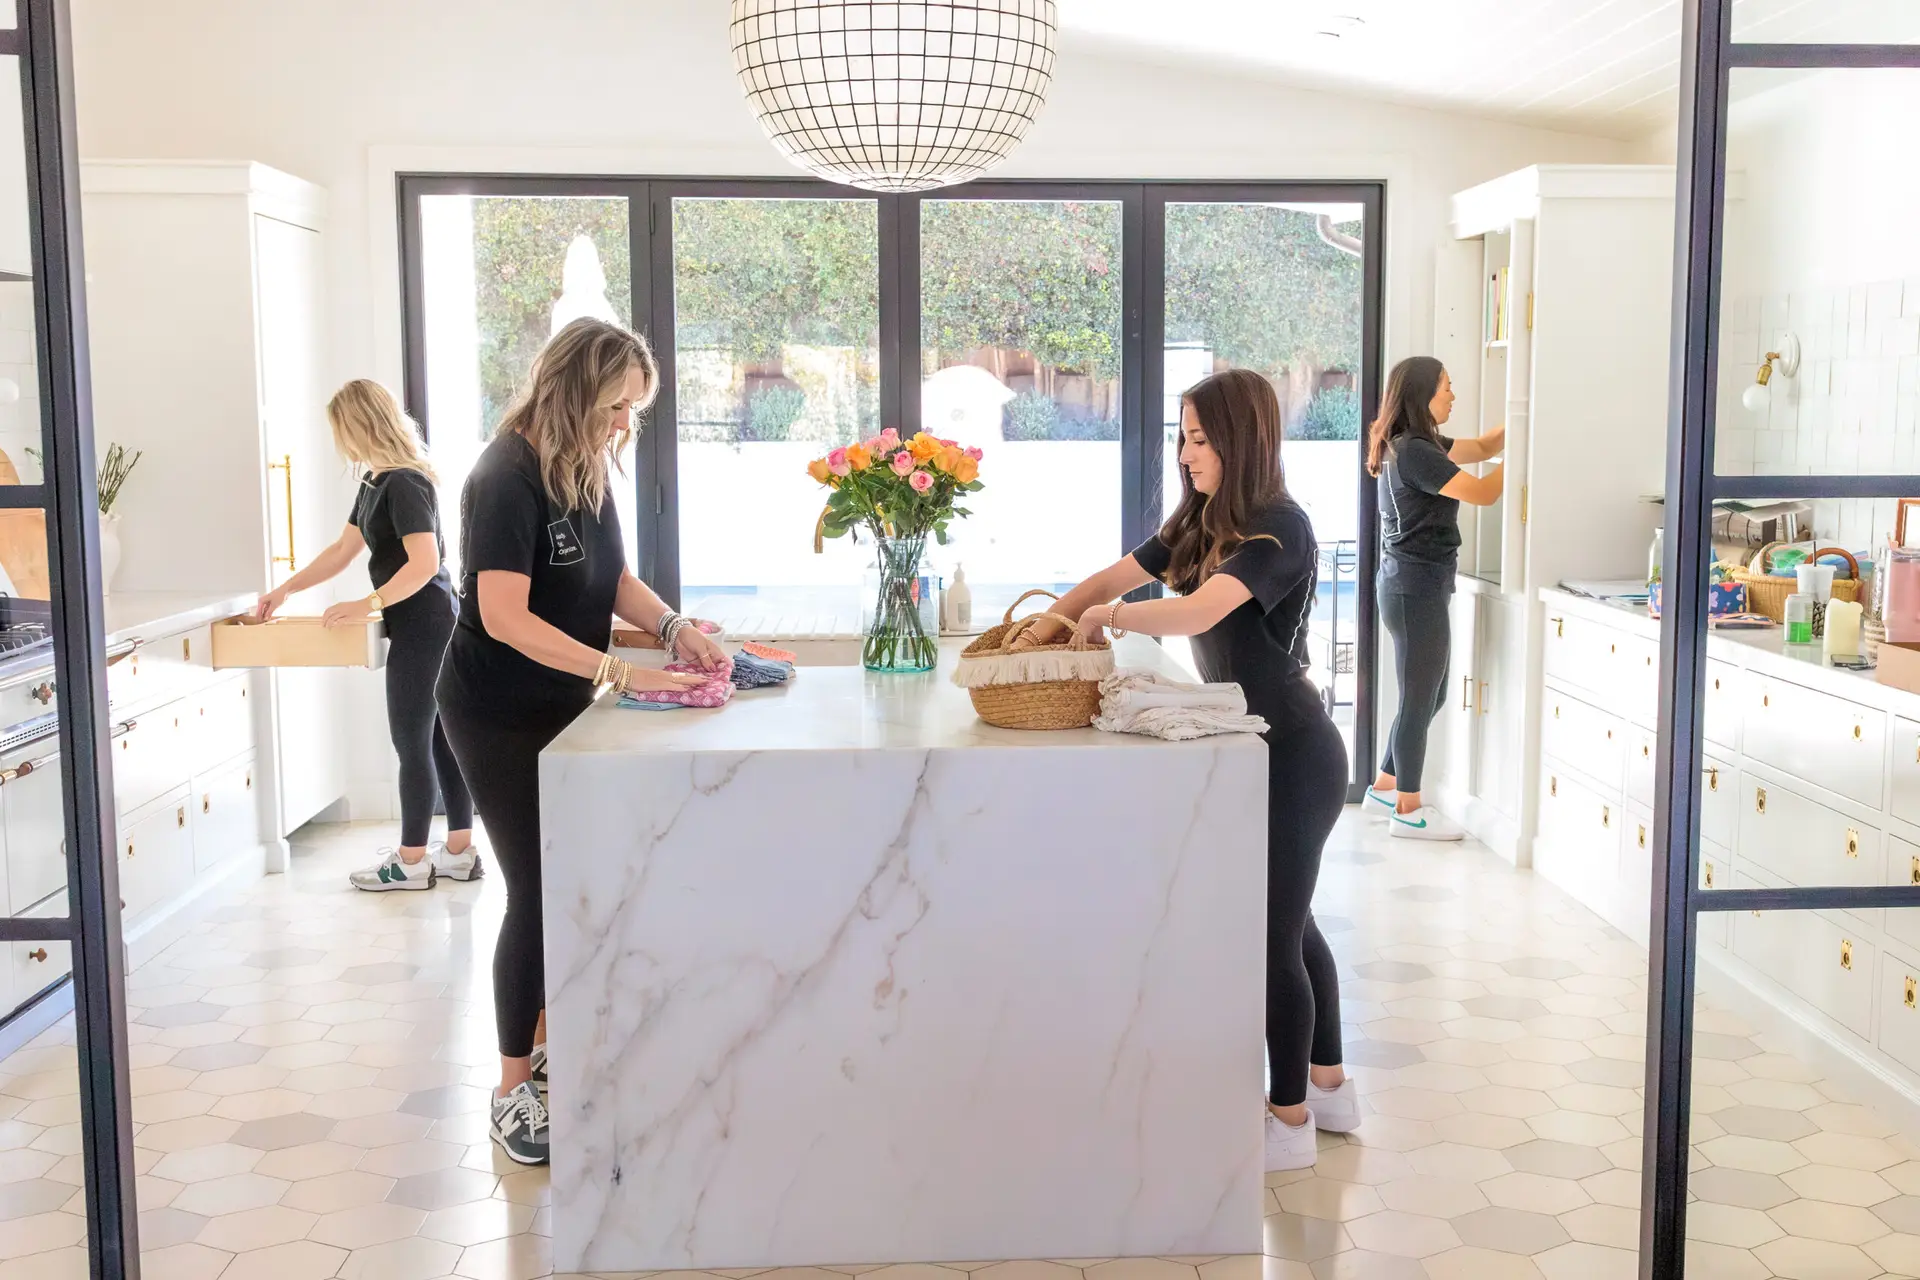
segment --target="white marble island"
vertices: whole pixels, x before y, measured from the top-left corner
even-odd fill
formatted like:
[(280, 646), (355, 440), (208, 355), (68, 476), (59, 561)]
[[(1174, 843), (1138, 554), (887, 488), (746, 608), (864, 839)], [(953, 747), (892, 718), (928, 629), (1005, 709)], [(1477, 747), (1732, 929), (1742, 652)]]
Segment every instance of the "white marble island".
[[(1255, 1254), (1261, 1251), (1266, 748), (1246, 735), (1179, 744), (1087, 731), (1031, 734), (986, 728), (948, 677), (959, 644), (950, 641), (936, 674), (874, 677), (854, 667), (806, 667), (788, 688), (744, 694), (720, 711), (590, 710), (542, 756), (548, 1023), (552, 1084), (554, 1269), (561, 1273), (993, 1259)], [(1123, 667), (1166, 662), (1149, 641), (1122, 641)]]

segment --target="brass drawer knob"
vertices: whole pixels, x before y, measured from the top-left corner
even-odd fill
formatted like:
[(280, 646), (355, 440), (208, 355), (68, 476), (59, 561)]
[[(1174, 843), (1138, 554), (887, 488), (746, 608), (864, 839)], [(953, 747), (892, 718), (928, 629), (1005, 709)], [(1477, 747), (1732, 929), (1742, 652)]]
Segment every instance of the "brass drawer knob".
[(127, 844), (127, 857), (131, 858), (135, 856), (135, 846), (132, 841)]
[(42, 947), (28, 953), (29, 957), (38, 963), (44, 963), (48, 958), (48, 953), (44, 947)]
[(1714, 883), (1714, 869), (1713, 864), (1709, 861), (1704, 864), (1704, 879), (1705, 887), (1711, 889)]
[(1555, 630), (1556, 638), (1564, 637), (1564, 619), (1557, 617), (1551, 620), (1555, 623)]
[[(1550, 796), (1557, 797), (1557, 777), (1551, 775), (1549, 780), (1550, 784)], [(1920, 859), (1916, 859), (1916, 865), (1920, 867)]]
[(1910, 859), (1910, 883), (1914, 885), (1920, 885), (1920, 855)]
[(1603, 828), (1610, 828), (1610, 818), (1611, 820), (1610, 806), (1603, 806), (1602, 811), (1602, 822)]
[(1650, 758), (1650, 745), (1643, 743), (1642, 750), (1643, 759)]
[(1561, 718), (1561, 708), (1557, 703), (1554, 708), (1554, 718), (1557, 720)]
[(1852, 731), (1852, 735), (1855, 741), (1860, 741), (1863, 737), (1863, 726), (1857, 722), (1853, 727)]
[(1770, 694), (1763, 694), (1763, 708), (1770, 707)]
[(202, 808), (203, 814), (210, 813), (210, 794), (203, 795)]
[(1851, 972), (1853, 965), (1853, 947), (1850, 940), (1842, 940), (1840, 967)]
[(1766, 806), (1767, 800), (1765, 788), (1756, 787), (1755, 792), (1755, 808), (1757, 813), (1765, 815), (1766, 811)]
[(252, 783), (251, 773), (249, 770), (245, 776), (245, 787), (250, 790)]
[(1610, 655), (1617, 654), (1617, 644), (1611, 642), (1609, 647)]
[(1705, 770), (1707, 777), (1709, 791), (1717, 792), (1718, 788), (1718, 771), (1717, 767), (1709, 767)]
[(1637, 843), (1639, 849), (1645, 850), (1647, 843), (1647, 837), (1644, 825), (1637, 825)]
[(187, 818), (185, 805), (177, 808), (177, 827), (182, 828), (186, 827)]
[(1857, 858), (1859, 854), (1860, 837), (1856, 829), (1848, 828), (1846, 832), (1846, 848), (1847, 856), (1851, 858)]

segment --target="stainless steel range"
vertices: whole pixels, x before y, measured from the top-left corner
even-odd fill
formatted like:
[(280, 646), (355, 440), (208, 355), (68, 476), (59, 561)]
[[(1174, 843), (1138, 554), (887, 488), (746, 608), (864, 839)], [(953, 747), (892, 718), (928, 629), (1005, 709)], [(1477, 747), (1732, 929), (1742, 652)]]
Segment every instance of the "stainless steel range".
[[(0, 595), (0, 757), (14, 756), (21, 749), (55, 737), (58, 726), (57, 686), (51, 639), (51, 602)], [(133, 651), (135, 643), (127, 642), (108, 651), (109, 665)]]

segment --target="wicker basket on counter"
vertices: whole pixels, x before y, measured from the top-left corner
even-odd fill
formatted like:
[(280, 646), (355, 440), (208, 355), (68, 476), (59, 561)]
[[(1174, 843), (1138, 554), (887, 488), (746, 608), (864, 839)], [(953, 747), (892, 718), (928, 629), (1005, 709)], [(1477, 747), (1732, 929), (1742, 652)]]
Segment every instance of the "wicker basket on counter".
[[(1767, 616), (1776, 622), (1784, 622), (1786, 598), (1798, 590), (1796, 578), (1772, 576), (1768, 571), (1772, 553), (1786, 544), (1775, 542), (1760, 548), (1746, 569), (1734, 571), (1733, 579), (1746, 587), (1747, 611)], [(1838, 555), (1844, 558), (1850, 568), (1852, 576), (1846, 579), (1836, 578), (1832, 585), (1831, 599), (1852, 602), (1858, 600), (1861, 585), (1858, 561), (1851, 553), (1836, 547), (1824, 547), (1813, 552), (1806, 563), (1816, 563), (1825, 555)]]
[(964, 649), (953, 676), (954, 683), (966, 689), (980, 720), (995, 727), (1030, 730), (1062, 730), (1088, 727), (1100, 711), (1100, 681), (1115, 670), (1112, 647), (1109, 641), (1088, 642), (1076, 622), (1055, 618), (1069, 627), (1070, 635), (1063, 641), (1014, 650), (1014, 643), (1048, 613), (1033, 614), (1015, 621), (1014, 614), (1021, 604), (1035, 595), (1057, 600), (1052, 593), (1036, 590), (1025, 593), (1008, 609), (1001, 623), (987, 630)]

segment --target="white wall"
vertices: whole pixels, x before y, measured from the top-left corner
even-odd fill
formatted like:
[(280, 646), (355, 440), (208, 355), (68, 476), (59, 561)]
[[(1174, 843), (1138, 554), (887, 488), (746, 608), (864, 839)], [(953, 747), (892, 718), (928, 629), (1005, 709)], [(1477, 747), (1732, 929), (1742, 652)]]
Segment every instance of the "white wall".
[[(328, 187), (334, 374), (400, 380), (398, 274), (392, 187), (394, 171), (586, 172), (791, 175), (760, 134), (733, 79), (719, 0), (569, 0), (562, 18), (516, 0), (332, 0), (324, 5), (255, 0), (74, 0), (80, 150), (98, 158), (248, 158), (270, 164)], [(1452, 192), (1532, 162), (1623, 160), (1628, 144), (1302, 90), (1185, 64), (1157, 64), (1099, 42), (1069, 39), (1047, 110), (1004, 176), (1077, 178), (1374, 178), (1388, 180), (1388, 358), (1423, 350), (1431, 338), (1432, 253)], [(369, 681), (367, 748), (355, 812), (369, 813), (390, 789), (376, 687)]]

